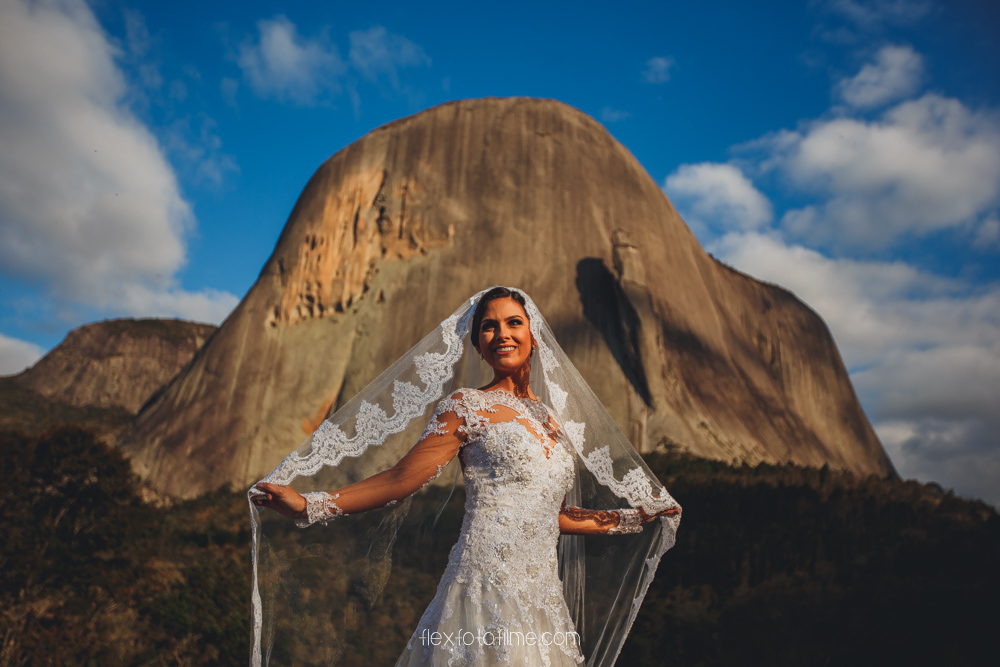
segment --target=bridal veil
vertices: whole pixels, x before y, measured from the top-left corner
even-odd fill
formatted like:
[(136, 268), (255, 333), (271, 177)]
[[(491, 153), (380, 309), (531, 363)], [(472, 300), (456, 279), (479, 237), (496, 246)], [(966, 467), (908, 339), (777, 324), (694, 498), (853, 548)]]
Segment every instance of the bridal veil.
[[(297, 664), (309, 665), (393, 664), (432, 596), (442, 572), (427, 546), (457, 539), (457, 525), (447, 518), (461, 512), (461, 505), (451, 492), (459, 474), (457, 459), (432, 483), (398, 504), (298, 530), (290, 520), (262, 511), (251, 502), (253, 554), (251, 666)], [(333, 415), (261, 481), (292, 486), (301, 492), (335, 489), (391, 467), (416, 443), (439, 401), (459, 388), (484, 386), (492, 377), (492, 370), (479, 359), (468, 334), (474, 309), (484, 290), (476, 294)], [(531, 299), (525, 294), (527, 315), (539, 350), (532, 367), (531, 390), (557, 414), (568, 449), (575, 452), (575, 481), (565, 503), (593, 510), (640, 507), (649, 514), (677, 507), (568, 358)], [(558, 553), (563, 591), (589, 667), (608, 667), (615, 662), (663, 553), (673, 545), (680, 516), (662, 516), (637, 535), (560, 536)]]

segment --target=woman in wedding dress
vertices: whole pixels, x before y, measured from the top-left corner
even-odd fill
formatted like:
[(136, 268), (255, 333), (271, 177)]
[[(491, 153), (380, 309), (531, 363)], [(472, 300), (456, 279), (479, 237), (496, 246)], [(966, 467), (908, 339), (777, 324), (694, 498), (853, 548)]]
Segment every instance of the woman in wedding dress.
[[(681, 508), (661, 489), (636, 506), (614, 509), (586, 509), (567, 503), (577, 481), (577, 459), (582, 453), (566, 429), (583, 431), (579, 423), (561, 423), (555, 410), (540, 400), (531, 388), (531, 367), (539, 346), (526, 298), (516, 290), (494, 287), (477, 299), (469, 328), (472, 345), (493, 373), (493, 380), (478, 389), (463, 387), (441, 399), (418, 443), (391, 468), (339, 489), (301, 494), (287, 485), (264, 481), (255, 485), (251, 501), (258, 507), (268, 507), (304, 526), (394, 505), (431, 482), (452, 459), (459, 458), (466, 489), (465, 515), (458, 542), (454, 546), (435, 595), (418, 624), (396, 665), (578, 665), (587, 662), (564, 592), (557, 549), (561, 535), (624, 535), (637, 533), (658, 517), (667, 517), (675, 531)], [(560, 391), (553, 383), (549, 391)]]

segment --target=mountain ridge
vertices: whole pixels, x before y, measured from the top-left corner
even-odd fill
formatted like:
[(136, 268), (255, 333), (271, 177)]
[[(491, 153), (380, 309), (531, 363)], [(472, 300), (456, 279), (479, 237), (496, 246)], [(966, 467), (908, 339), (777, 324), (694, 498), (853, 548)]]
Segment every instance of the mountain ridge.
[(121, 318), (87, 324), (70, 331), (63, 341), (32, 366), (13, 378), (21, 386), (47, 398), (78, 407), (121, 407), (135, 414), (152, 395), (166, 385), (192, 358), (217, 329), (214, 325), (174, 319), (147, 318), (143, 319)]

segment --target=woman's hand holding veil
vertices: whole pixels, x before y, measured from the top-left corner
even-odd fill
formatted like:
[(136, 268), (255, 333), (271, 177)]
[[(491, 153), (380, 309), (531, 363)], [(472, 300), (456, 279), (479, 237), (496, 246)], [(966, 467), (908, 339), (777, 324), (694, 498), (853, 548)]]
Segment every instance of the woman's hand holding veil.
[(615, 534), (640, 532), (644, 526), (661, 516), (675, 516), (681, 514), (681, 509), (677, 507), (664, 510), (651, 515), (646, 513), (642, 508), (615, 510), (596, 510), (567, 506), (564, 501), (559, 517), (560, 533), (586, 535)]
[(647, 514), (641, 507), (637, 509), (644, 525), (649, 523), (662, 516), (680, 516), (682, 509), (678, 507), (671, 508), (657, 512), (652, 515)]
[(301, 518), (304, 514), (306, 509), (306, 498), (290, 487), (264, 482), (260, 482), (254, 486), (264, 493), (253, 498), (254, 504), (261, 507), (268, 507), (287, 517), (295, 519)]

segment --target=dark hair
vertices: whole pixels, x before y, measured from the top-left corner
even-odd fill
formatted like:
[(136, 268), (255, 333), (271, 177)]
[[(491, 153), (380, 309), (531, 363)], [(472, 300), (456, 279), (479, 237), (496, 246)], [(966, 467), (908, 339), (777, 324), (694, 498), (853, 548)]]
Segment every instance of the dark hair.
[(530, 320), (530, 318), (527, 314), (525, 297), (518, 291), (509, 289), (505, 287), (494, 287), (486, 292), (480, 299), (476, 306), (470, 331), (473, 344), (478, 349), (479, 334), (486, 305), (490, 302), (498, 299), (507, 298), (511, 298), (520, 305), (525, 312), (525, 316)]

